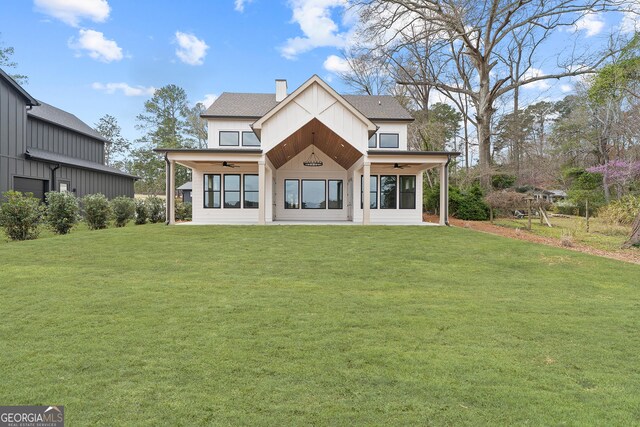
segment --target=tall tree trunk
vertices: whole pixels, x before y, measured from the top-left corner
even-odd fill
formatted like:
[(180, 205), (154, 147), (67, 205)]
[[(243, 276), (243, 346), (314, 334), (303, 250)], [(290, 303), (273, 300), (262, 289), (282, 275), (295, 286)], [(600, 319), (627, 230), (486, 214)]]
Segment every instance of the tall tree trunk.
[(623, 248), (628, 248), (636, 245), (640, 245), (640, 211), (634, 221), (632, 226), (632, 230), (629, 239), (623, 244)]
[(479, 149), (479, 162), (481, 177), (481, 182), (484, 188), (489, 189), (491, 178), (490, 174), (491, 164), (491, 116), (484, 113), (479, 113), (477, 117), (477, 129)]
[(477, 129), (479, 149), (479, 162), (481, 177), (481, 182), (484, 188), (488, 190), (490, 188), (491, 178), (490, 174), (491, 164), (491, 125), (493, 113), (494, 113), (490, 90), (490, 80), (489, 71), (484, 64), (481, 64), (479, 71), (480, 79), (480, 87), (476, 104), (477, 124)]
[[(522, 127), (519, 120), (519, 87), (516, 83), (514, 90), (514, 102), (513, 106), (514, 116), (514, 121), (516, 126), (513, 150), (513, 156), (515, 163), (515, 174), (518, 180), (520, 179), (520, 151), (522, 136)], [(517, 73), (519, 73), (519, 67), (516, 67)]]

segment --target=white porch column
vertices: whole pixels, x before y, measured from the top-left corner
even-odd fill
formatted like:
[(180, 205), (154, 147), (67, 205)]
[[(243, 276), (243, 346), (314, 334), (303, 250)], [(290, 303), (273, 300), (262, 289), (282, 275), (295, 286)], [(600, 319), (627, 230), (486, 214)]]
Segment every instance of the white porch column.
[(366, 225), (370, 224), (370, 205), (371, 207), (370, 198), (370, 162), (365, 159), (363, 169), (363, 181), (362, 185), (363, 199), (363, 225)]
[(258, 224), (263, 225), (266, 223), (266, 219), (265, 215), (266, 211), (266, 181), (265, 160), (261, 159), (258, 163), (259, 194)]
[(168, 221), (170, 225), (175, 224), (175, 206), (174, 208), (175, 202), (175, 170), (176, 164), (174, 160), (170, 160), (170, 169), (169, 188), (168, 193), (169, 197), (167, 201), (166, 201), (169, 212)]
[(448, 225), (448, 189), (449, 185), (448, 180), (448, 163), (443, 163), (440, 167), (440, 202), (439, 225)]

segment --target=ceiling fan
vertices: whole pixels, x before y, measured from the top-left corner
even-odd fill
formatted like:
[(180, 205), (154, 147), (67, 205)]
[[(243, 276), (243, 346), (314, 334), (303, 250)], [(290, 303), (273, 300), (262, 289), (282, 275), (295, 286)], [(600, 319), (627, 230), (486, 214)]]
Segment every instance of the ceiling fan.
[(402, 164), (396, 163), (393, 165), (393, 169), (403, 169), (408, 167), (410, 166), (406, 164)]
[(223, 167), (236, 168), (240, 167), (239, 166), (232, 163), (231, 162), (223, 161), (222, 164)]

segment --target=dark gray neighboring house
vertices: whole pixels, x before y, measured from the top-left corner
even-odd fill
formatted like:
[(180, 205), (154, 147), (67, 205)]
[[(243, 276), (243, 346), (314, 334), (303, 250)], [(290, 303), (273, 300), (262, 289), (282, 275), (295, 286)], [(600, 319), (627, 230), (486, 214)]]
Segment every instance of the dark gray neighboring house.
[(182, 201), (185, 203), (192, 203), (192, 183), (193, 182), (189, 181), (176, 188), (177, 192), (178, 190), (178, 195), (182, 195)]
[(31, 193), (42, 199), (47, 191), (70, 191), (81, 197), (87, 194), (101, 193), (110, 198), (125, 195), (133, 198), (136, 177), (104, 164), (104, 145), (107, 141), (93, 129), (74, 115), (47, 104), (38, 101), (29, 94), (0, 68), (0, 193), (11, 189)]

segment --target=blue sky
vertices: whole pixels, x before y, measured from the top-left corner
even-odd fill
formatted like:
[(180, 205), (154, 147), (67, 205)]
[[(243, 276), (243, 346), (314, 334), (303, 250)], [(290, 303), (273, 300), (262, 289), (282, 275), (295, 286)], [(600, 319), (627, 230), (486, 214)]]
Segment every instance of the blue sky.
[[(154, 89), (172, 83), (184, 88), (192, 102), (210, 100), (223, 92), (273, 92), (275, 78), (286, 78), (292, 90), (316, 72), (341, 92), (349, 91), (333, 72), (344, 67), (338, 57), (339, 51), (350, 40), (355, 22), (345, 11), (346, 0), (185, 0), (181, 1), (121, 0), (0, 0), (0, 42), (15, 49), (14, 60), (20, 65), (15, 72), (29, 75), (29, 83), (24, 87), (37, 98), (73, 113), (91, 125), (106, 113), (118, 117), (124, 136), (132, 140), (141, 135), (135, 128), (135, 117), (142, 112), (144, 101), (150, 97)], [(602, 43), (608, 29), (620, 24), (620, 17), (593, 15), (581, 21), (573, 33), (589, 44)], [(525, 96), (529, 101), (560, 98), (572, 90), (572, 81), (540, 82), (527, 88)], [(540, 69), (531, 72), (552, 73), (549, 63), (554, 63), (557, 45), (551, 44), (541, 52)]]
[(294, 89), (314, 73), (332, 81), (337, 90), (344, 90), (338, 78), (333, 78), (323, 65), (329, 55), (337, 53), (350, 24), (342, 20), (341, 0), (324, 0), (316, 11), (307, 9), (304, 1), (292, 2), (281, 0), (134, 1), (128, 0), (0, 0), (0, 39), (3, 45), (15, 47), (14, 60), (19, 63), (16, 72), (28, 75), (29, 83), (24, 87), (36, 98), (71, 112), (92, 125), (105, 113), (117, 116), (126, 138), (135, 139), (140, 133), (134, 128), (136, 115), (142, 112), (143, 104), (153, 89), (173, 82), (184, 88), (192, 102), (200, 101), (224, 91), (249, 92), (274, 92), (275, 78), (285, 78)]

